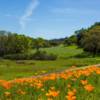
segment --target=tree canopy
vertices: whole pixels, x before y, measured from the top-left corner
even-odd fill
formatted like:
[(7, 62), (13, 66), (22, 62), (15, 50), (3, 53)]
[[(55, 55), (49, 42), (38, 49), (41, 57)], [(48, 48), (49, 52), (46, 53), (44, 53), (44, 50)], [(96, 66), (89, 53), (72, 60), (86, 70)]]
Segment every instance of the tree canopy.
[(4, 31), (0, 31), (0, 55), (2, 56), (6, 54), (10, 54), (21, 53), (25, 52), (31, 48), (32, 48), (32, 38), (28, 37), (27, 37), (24, 35), (18, 35), (17, 33), (13, 33)]
[(77, 33), (78, 45), (84, 49), (84, 51), (94, 54), (92, 55), (94, 56), (99, 53), (100, 53), (100, 23), (96, 23), (90, 27), (86, 29), (84, 29), (77, 31), (78, 35)]

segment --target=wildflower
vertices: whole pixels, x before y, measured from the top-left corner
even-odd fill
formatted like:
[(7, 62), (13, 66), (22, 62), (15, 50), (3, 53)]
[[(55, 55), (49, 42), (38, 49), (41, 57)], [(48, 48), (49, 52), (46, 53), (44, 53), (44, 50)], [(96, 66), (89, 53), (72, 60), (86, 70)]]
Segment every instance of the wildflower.
[(4, 93), (6, 97), (12, 96), (11, 95), (11, 93), (10, 92), (6, 92)]
[(71, 66), (72, 69), (76, 68), (76, 66)]
[(47, 100), (54, 100), (52, 98), (48, 98)]
[(77, 90), (75, 89), (73, 89), (73, 91), (76, 95)]
[(56, 74), (52, 74), (49, 76), (49, 80), (55, 80), (57, 76)]
[(45, 73), (47, 72), (44, 70), (40, 72)]
[(69, 88), (71, 88), (71, 85), (69, 84), (66, 86)]
[(21, 90), (20, 88), (17, 92), (18, 94), (25, 95), (26, 93), (26, 92)]
[(36, 83), (36, 85), (38, 89), (42, 87), (44, 85), (41, 83)]
[(72, 100), (76, 100), (76, 96), (72, 96)]
[(73, 97), (75, 93), (73, 91), (69, 91), (68, 94), (68, 95), (72, 97), (72, 95)]
[(84, 87), (88, 92), (92, 92), (94, 89), (94, 87), (90, 84), (86, 85)]
[(55, 90), (55, 87), (54, 86), (49, 88), (52, 90)]
[(5, 82), (1, 85), (6, 89), (10, 89), (11, 87), (11, 83), (9, 82)]
[(99, 74), (100, 74), (100, 70), (96, 70), (96, 73)]
[(76, 89), (74, 89), (71, 91), (72, 90), (68, 91), (68, 95), (66, 96), (67, 100), (76, 100), (76, 95), (75, 97), (76, 93)]
[(46, 93), (46, 96), (51, 97), (57, 97), (59, 95), (59, 91), (51, 90), (50, 89), (48, 93)]
[(70, 79), (75, 82), (77, 79), (75, 78)]
[(34, 84), (31, 83), (30, 86), (33, 87), (34, 87)]
[(81, 84), (84, 85), (85, 85), (89, 82), (86, 80), (81, 80)]
[(43, 88), (40, 90), (43, 92), (46, 90)]
[(38, 73), (35, 73), (33, 74), (38, 75)]

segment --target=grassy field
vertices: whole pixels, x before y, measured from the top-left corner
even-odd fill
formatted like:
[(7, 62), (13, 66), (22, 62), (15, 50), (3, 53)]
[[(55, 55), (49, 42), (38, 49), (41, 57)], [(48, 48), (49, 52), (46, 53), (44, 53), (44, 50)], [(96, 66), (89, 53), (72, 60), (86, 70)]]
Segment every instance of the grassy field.
[(100, 63), (100, 57), (96, 57), (94, 58), (90, 57), (80, 58), (75, 57), (83, 52), (83, 50), (76, 47), (77, 46), (62, 47), (64, 46), (59, 46), (57, 47), (56, 47), (41, 49), (47, 51), (48, 53), (52, 53), (58, 55), (58, 59), (55, 61), (36, 61), (32, 60), (22, 61), (17, 61), (5, 60), (1, 59), (0, 62), (0, 79), (8, 79), (6, 80), (22, 77), (27, 77), (40, 74), (52, 72), (59, 71), (66, 69), (71, 66), (77, 66), (79, 67), (89, 65), (96, 64)]

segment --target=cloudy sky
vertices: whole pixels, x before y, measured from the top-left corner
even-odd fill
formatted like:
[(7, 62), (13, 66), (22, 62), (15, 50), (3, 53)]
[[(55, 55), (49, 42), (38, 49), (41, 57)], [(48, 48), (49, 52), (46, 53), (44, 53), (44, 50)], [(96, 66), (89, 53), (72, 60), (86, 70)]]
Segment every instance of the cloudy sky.
[(85, 28), (88, 27), (95, 22), (96, 22), (100, 21), (100, 0), (0, 0), (0, 30), (6, 30), (8, 31), (20, 33), (34, 37), (43, 37), (49, 39), (54, 38), (58, 38), (68, 36), (70, 36), (74, 31), (79, 29), (83, 27)]

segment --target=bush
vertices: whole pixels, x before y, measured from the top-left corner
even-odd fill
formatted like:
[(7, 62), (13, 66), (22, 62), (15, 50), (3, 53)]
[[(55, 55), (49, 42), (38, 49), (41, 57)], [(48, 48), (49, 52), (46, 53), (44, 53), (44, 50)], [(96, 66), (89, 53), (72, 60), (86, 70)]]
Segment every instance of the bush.
[(28, 54), (8, 54), (10, 55), (6, 55), (2, 58), (6, 59), (17, 60), (27, 60), (31, 59), (31, 56)]
[(32, 54), (12, 54), (6, 55), (2, 58), (6, 59), (17, 60), (56, 60), (57, 58), (57, 56), (53, 54), (48, 54), (44, 51), (37, 51), (36, 53)]
[(91, 54), (86, 52), (84, 52), (75, 56), (77, 58), (82, 58), (91, 57)]
[(37, 60), (56, 60), (57, 58), (57, 56), (53, 54), (48, 54), (44, 51), (37, 51), (34, 55), (33, 53), (32, 59)]

